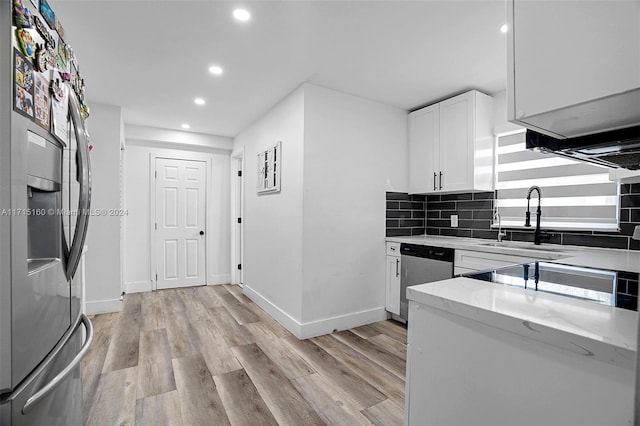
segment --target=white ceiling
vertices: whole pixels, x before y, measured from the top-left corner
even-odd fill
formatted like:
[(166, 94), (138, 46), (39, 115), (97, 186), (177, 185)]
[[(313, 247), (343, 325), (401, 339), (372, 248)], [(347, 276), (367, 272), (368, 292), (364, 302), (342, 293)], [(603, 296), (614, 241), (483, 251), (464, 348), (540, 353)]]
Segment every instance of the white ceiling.
[[(506, 39), (499, 29), (505, 18), (504, 0), (444, 1), (247, 1), (113, 1), (60, 0), (50, 2), (64, 27), (69, 42), (74, 49), (87, 85), (87, 101), (122, 106), (125, 123), (180, 130), (181, 123), (190, 123), (190, 131), (225, 136), (235, 136), (303, 82), (309, 82), (409, 110), (472, 88), (491, 94), (504, 90), (506, 83)], [(241, 5), (253, 14), (250, 22), (242, 23), (232, 18), (232, 10)], [(223, 76), (213, 76), (207, 70), (212, 63), (224, 67)], [(194, 97), (207, 99), (205, 107), (193, 104)]]

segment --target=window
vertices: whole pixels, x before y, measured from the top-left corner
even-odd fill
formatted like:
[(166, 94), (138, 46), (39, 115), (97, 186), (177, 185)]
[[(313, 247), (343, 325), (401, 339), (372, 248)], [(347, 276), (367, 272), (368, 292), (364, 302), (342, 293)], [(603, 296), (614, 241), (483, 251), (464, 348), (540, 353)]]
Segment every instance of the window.
[[(542, 196), (542, 211), (541, 226), (548, 229), (557, 229), (617, 231), (619, 218), (619, 184), (609, 181), (608, 168), (555, 155), (525, 149), (525, 132), (521, 132), (499, 135), (496, 153), (496, 183), (497, 197), (496, 206), (501, 216), (502, 227), (523, 227), (527, 205), (526, 195), (529, 187), (535, 184), (541, 188)], [(537, 207), (537, 191), (531, 194), (532, 225), (535, 225), (535, 211)]]

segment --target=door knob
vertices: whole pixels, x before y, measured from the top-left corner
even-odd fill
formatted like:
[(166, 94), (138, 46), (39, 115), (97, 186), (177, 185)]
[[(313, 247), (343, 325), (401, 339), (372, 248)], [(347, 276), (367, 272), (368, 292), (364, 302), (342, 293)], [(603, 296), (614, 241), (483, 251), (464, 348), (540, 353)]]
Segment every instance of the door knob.
[(205, 232), (201, 230), (199, 233), (200, 235), (204, 235), (205, 233)]

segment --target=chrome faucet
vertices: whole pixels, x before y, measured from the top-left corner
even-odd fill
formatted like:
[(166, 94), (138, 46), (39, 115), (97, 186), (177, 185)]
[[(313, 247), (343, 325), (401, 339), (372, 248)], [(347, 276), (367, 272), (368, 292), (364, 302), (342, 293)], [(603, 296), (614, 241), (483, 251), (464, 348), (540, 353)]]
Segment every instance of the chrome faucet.
[(538, 194), (538, 204), (536, 212), (536, 226), (534, 234), (534, 245), (540, 245), (541, 241), (542, 234), (544, 234), (545, 239), (548, 239), (548, 235), (540, 230), (541, 214), (542, 216), (541, 207), (541, 191), (538, 186), (534, 185), (529, 188), (527, 194), (527, 208), (524, 227), (531, 227), (530, 218), (531, 215), (530, 210), (530, 203), (531, 193), (535, 190)]
[(498, 211), (496, 210), (494, 214), (494, 224), (497, 219), (498, 224), (498, 228), (497, 241), (500, 242), (502, 241), (502, 238), (506, 236), (506, 233), (502, 231), (501, 224), (501, 217)]

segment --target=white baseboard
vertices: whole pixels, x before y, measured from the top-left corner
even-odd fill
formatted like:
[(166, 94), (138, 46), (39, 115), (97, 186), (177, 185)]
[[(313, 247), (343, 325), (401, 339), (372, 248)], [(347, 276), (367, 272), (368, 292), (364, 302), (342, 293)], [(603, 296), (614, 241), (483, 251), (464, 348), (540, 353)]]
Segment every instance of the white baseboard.
[(122, 301), (119, 299), (114, 299), (110, 300), (86, 301), (85, 306), (87, 316), (88, 315), (107, 313), (118, 312), (122, 311)]
[(363, 311), (351, 313), (329, 318), (303, 323), (301, 336), (296, 336), (301, 339), (305, 339), (331, 333), (335, 331), (341, 331), (380, 321), (387, 320), (387, 312), (384, 307), (379, 307)]
[(300, 338), (301, 332), (301, 325), (298, 321), (282, 310), (260, 294), (252, 289), (246, 284), (243, 287), (243, 293), (269, 314), (284, 327), (297, 337)]
[(278, 321), (282, 325), (299, 339), (305, 339), (331, 333), (336, 330), (340, 331), (379, 321), (387, 320), (388, 316), (387, 312), (384, 307), (380, 307), (367, 310), (314, 321), (301, 323), (282, 310), (260, 294), (245, 284), (243, 288), (243, 293)]
[[(134, 293), (149, 292), (153, 290), (153, 283), (150, 281), (139, 281), (135, 282), (125, 282), (125, 293)], [(209, 276), (207, 285), (230, 284), (230, 275), (223, 275), (217, 275)]]
[(152, 291), (153, 287), (151, 281), (140, 281), (136, 282), (125, 282), (125, 293), (136, 293), (147, 292)]
[(209, 276), (207, 281), (207, 285), (227, 284), (231, 283), (231, 275), (229, 274), (221, 274), (219, 275), (211, 275)]

